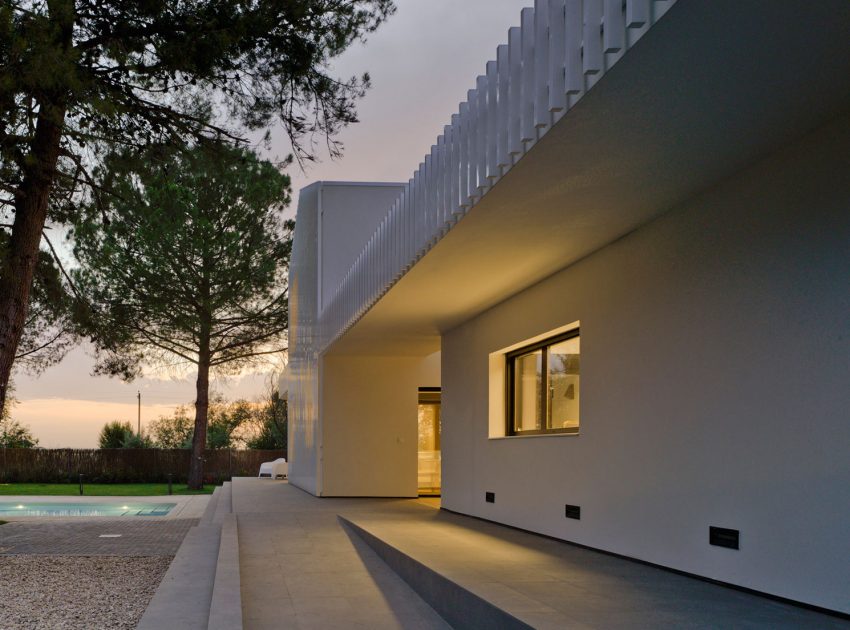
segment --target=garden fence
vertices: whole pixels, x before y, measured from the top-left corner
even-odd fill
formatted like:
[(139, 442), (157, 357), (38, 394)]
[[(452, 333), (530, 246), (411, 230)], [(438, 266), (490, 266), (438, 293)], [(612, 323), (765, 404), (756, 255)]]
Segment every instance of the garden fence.
[[(0, 449), (0, 482), (43, 483), (76, 482), (82, 473), (86, 482), (95, 483), (166, 482), (171, 474), (175, 483), (185, 483), (188, 475), (191, 451), (187, 449), (90, 449), (15, 449)], [(219, 483), (235, 476), (257, 476), (261, 463), (287, 456), (284, 450), (222, 450), (205, 450), (204, 483)]]

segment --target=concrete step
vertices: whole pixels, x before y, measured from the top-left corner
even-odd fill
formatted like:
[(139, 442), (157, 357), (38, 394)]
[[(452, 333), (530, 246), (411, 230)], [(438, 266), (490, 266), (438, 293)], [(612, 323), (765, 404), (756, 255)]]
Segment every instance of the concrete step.
[(503, 609), (470, 591), (451, 579), (437, 572), (343, 516), (337, 516), (342, 524), (359, 537), (394, 571), (426, 602), (447, 622), (453, 627), (477, 630), (527, 630), (533, 628)]
[(200, 524), (189, 531), (139, 623), (136, 630), (162, 630), (173, 628), (184, 630), (207, 630), (221, 543), (221, 524)]
[(166, 630), (172, 628), (184, 630), (242, 630), (242, 613), (237, 520), (232, 511), (232, 484), (228, 482), (215, 489), (198, 525), (189, 531), (137, 627), (142, 630)]
[(214, 585), (209, 613), (208, 630), (242, 630), (242, 608), (237, 520), (235, 513), (224, 514), (222, 519), (220, 543)]
[(221, 487), (216, 487), (210, 498), (209, 502), (200, 520), (200, 524), (207, 524), (212, 523), (221, 492)]
[(225, 515), (232, 513), (232, 486), (231, 482), (224, 482), (222, 486), (219, 489), (220, 491), (212, 520), (216, 523), (223, 523)]

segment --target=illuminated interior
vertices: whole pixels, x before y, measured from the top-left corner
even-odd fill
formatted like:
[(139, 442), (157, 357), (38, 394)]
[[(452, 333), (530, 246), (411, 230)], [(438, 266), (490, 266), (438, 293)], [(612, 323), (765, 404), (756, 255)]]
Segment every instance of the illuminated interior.
[(420, 495), (433, 496), (440, 495), (441, 485), (441, 462), (440, 439), (441, 426), (440, 403), (440, 388), (420, 388), (419, 393), (418, 416), (418, 491)]
[(577, 432), (579, 427), (580, 339), (576, 330), (565, 338), (557, 338), (539, 343), (508, 355), (510, 382), (508, 386), (512, 407), (512, 418), (511, 433), (515, 435), (549, 432)]

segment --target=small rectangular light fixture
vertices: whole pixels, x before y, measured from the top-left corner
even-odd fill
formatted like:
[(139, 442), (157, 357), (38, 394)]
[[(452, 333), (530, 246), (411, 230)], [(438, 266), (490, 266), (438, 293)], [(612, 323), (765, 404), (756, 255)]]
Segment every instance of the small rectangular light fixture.
[(581, 510), (580, 506), (567, 504), (565, 506), (565, 517), (571, 519), (580, 520), (581, 516)]
[(710, 526), (710, 537), (709, 539), (710, 545), (722, 547), (737, 550), (739, 549), (739, 530)]

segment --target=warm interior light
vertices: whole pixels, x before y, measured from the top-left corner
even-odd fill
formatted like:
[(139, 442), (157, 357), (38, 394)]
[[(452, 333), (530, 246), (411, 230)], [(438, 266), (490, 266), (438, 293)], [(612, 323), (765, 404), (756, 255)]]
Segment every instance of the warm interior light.
[(23, 509), (24, 507), (24, 505), (19, 505), (15, 507), (17, 507), (17, 509)]

